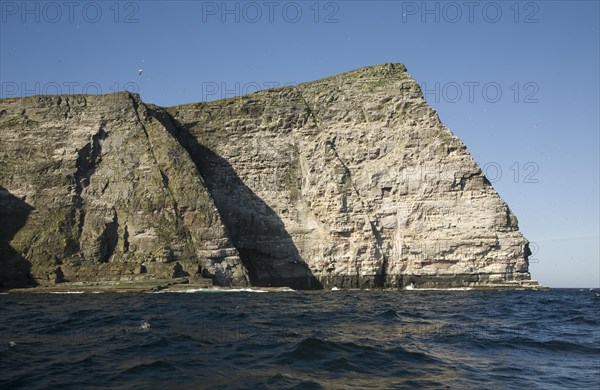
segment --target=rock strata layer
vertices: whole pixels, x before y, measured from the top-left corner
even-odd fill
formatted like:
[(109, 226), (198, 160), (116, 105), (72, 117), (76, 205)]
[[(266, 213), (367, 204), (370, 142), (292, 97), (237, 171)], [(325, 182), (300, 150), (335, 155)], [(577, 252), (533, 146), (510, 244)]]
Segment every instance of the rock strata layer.
[(218, 101), (163, 108), (143, 103), (137, 94), (121, 93), (98, 96), (41, 96), (0, 100), (0, 250), (0, 283), (2, 288), (62, 283), (164, 280), (186, 277), (211, 280), (221, 286), (288, 286), (294, 288), (438, 287), (528, 285), (528, 243), (519, 231), (516, 217), (490, 184), (459, 139), (443, 126), (435, 112), (426, 104), (419, 87), (401, 64), (387, 64), (360, 69), (313, 82)]

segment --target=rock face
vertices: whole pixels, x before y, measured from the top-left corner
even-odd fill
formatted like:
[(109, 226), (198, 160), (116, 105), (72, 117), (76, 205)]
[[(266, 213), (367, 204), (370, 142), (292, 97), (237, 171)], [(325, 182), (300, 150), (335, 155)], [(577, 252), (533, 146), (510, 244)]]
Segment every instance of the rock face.
[(295, 288), (348, 287), (400, 287), (410, 285), (432, 287), (490, 285), (528, 281), (528, 243), (519, 232), (516, 218), (492, 187), (458, 138), (442, 125), (436, 113), (426, 103), (418, 86), (401, 64), (387, 64), (357, 70), (310, 83), (259, 92), (237, 98), (165, 108), (144, 104), (137, 95), (122, 93), (100, 96), (45, 96), (0, 100), (0, 212), (2, 216), (0, 282), (6, 287), (80, 281), (84, 282), (203, 276), (223, 286), (289, 286)]
[[(203, 273), (222, 285), (247, 285), (249, 276), (228, 236), (212, 200), (192, 161), (177, 140), (174, 128), (165, 127), (137, 97), (128, 93), (102, 96), (37, 97), (2, 100), (0, 108), (0, 140), (1, 156), (0, 176), (5, 195), (2, 199), (16, 199), (30, 208), (26, 222), (19, 232), (1, 235), (11, 237), (10, 246), (31, 265), (31, 277), (40, 284), (68, 281), (91, 281), (121, 279), (168, 278)], [(7, 204), (10, 215), (23, 215)], [(14, 263), (11, 256), (2, 263)]]

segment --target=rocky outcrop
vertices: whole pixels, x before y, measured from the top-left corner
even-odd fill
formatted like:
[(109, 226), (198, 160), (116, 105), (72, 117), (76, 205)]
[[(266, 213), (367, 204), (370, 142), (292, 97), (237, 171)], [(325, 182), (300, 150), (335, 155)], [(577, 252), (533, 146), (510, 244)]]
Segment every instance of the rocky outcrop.
[(0, 100), (0, 177), (2, 214), (19, 221), (1, 235), (10, 260), (2, 259), (0, 283), (12, 286), (10, 280), (31, 281), (41, 284), (70, 281), (130, 280), (204, 275), (220, 285), (290, 286), (295, 288), (346, 287), (400, 287), (408, 285), (437, 287), (515, 283), (528, 280), (528, 243), (519, 232), (516, 218), (492, 187), (469, 154), (463, 143), (442, 125), (436, 113), (425, 102), (418, 85), (400, 64), (388, 64), (361, 69), (297, 86), (268, 90), (232, 99), (163, 108), (144, 104), (137, 95), (122, 93), (100, 96), (47, 96)]

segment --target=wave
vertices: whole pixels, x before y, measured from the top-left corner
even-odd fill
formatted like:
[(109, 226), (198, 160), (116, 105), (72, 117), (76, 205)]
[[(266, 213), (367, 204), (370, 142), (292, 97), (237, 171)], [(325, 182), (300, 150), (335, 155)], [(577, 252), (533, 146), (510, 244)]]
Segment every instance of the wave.
[(121, 371), (120, 375), (137, 375), (148, 376), (148, 374), (153, 372), (160, 371), (168, 373), (171, 373), (177, 370), (177, 367), (168, 361), (160, 359), (155, 360), (151, 360), (146, 362), (138, 363), (127, 368)]
[(592, 347), (584, 345), (578, 343), (574, 343), (566, 341), (556, 340), (543, 341), (531, 340), (524, 341), (519, 341), (520, 345), (536, 348), (557, 352), (557, 351), (568, 352), (588, 353), (596, 355), (600, 354), (600, 348), (596, 347)]
[(391, 361), (400, 361), (417, 364), (428, 363), (440, 363), (437, 359), (425, 353), (421, 352), (410, 351), (398, 345), (388, 348), (382, 346), (372, 345), (367, 345), (355, 342), (326, 340), (316, 337), (306, 337), (293, 345), (292, 349), (285, 352), (280, 357), (285, 361), (299, 361), (326, 362), (334, 360), (339, 364), (341, 359), (350, 362), (370, 361), (373, 366)]
[(397, 311), (392, 309), (389, 309), (377, 315), (379, 317), (386, 319), (400, 319), (401, 317)]
[[(472, 340), (481, 347), (486, 348), (496, 348), (501, 347), (519, 350), (529, 350), (527, 351), (540, 350), (546, 353), (552, 353), (556, 354), (566, 353), (589, 354), (593, 356), (600, 354), (600, 348), (596, 346), (586, 345), (580, 343), (557, 339), (549, 340), (537, 340), (516, 335), (514, 336), (498, 334), (499, 335), (470, 334), (466, 333), (462, 336), (467, 340)], [(476, 336), (474, 340), (472, 336)]]

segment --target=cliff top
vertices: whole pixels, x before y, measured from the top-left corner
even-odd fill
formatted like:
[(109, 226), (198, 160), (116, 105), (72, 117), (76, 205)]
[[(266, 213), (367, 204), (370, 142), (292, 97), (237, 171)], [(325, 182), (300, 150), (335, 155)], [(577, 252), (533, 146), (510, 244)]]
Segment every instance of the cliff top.
[[(301, 87), (306, 87), (324, 83), (329, 81), (337, 84), (342, 83), (346, 80), (383, 79), (398, 78), (407, 73), (405, 65), (398, 63), (386, 63), (375, 65), (362, 67), (330, 76), (320, 79), (297, 84), (296, 86), (284, 86), (261, 90), (245, 95), (235, 97), (237, 98), (275, 91)], [(17, 102), (29, 104), (33, 103), (37, 106), (52, 105), (59, 105), (66, 101), (78, 101), (85, 106), (88, 99), (94, 99), (103, 100), (110, 99), (113, 103), (124, 102), (128, 102), (132, 99), (140, 103), (142, 100), (139, 94), (127, 91), (121, 91), (105, 94), (93, 95), (85, 94), (41, 95), (36, 95), (12, 98), (0, 98), (0, 100), (6, 103)], [(201, 103), (212, 103), (211, 102), (192, 102), (179, 104), (169, 107), (175, 107), (184, 106)], [(214, 101), (230, 100), (233, 98), (225, 98)]]

